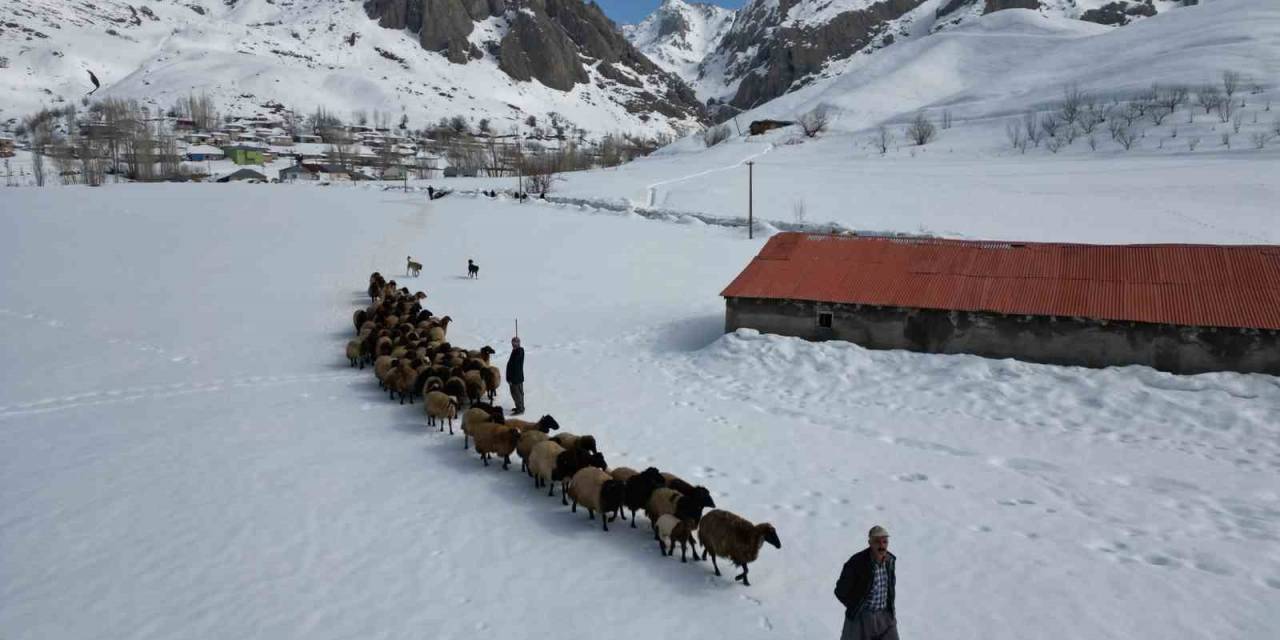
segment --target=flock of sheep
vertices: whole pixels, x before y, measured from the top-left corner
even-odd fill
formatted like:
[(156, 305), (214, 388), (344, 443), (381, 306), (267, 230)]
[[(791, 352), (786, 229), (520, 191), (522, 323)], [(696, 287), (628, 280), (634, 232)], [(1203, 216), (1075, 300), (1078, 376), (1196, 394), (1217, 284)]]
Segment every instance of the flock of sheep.
[[(549, 497), (560, 484), (562, 504), (585, 507), (591, 520), (599, 511), (603, 530), (628, 508), (633, 529), (637, 512), (643, 509), (663, 554), (671, 556), (679, 543), (684, 563), (690, 547), (695, 562), (710, 557), (717, 576), (721, 575), (715, 557), (726, 557), (743, 570), (735, 579), (749, 585), (747, 565), (755, 560), (764, 542), (782, 548), (772, 524), (754, 524), (730, 512), (718, 509), (707, 488), (690, 484), (676, 476), (651, 467), (641, 471), (625, 467), (609, 468), (593, 436), (558, 433), (559, 425), (549, 414), (534, 422), (505, 417), (502, 408), (492, 404), (501, 381), (501, 371), (489, 362), (494, 350), (487, 346), (475, 351), (464, 350), (446, 341), (450, 317), (438, 318), (420, 304), (426, 296), (422, 292), (412, 293), (375, 272), (369, 277), (370, 306), (355, 311), (353, 320), (357, 334), (345, 347), (350, 366), (362, 368), (370, 362), (381, 387), (402, 404), (421, 398), (429, 425), (453, 433), (453, 424), (464, 402), (467, 408), (461, 419), (465, 450), (473, 445), (486, 467), (492, 458), (501, 458), (503, 471), (509, 468), (512, 452), (521, 457), (521, 469), (532, 477), (535, 488), (547, 487)], [(704, 547), (700, 558), (697, 549), (699, 542)]]

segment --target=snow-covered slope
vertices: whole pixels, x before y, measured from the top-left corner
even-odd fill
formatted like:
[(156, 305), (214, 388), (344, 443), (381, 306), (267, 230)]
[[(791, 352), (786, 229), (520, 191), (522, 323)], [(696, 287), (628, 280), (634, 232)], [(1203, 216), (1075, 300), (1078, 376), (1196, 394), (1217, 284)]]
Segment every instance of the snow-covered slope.
[(622, 26), (623, 33), (639, 50), (661, 67), (685, 79), (702, 98), (707, 97), (701, 89), (698, 68), (702, 62), (718, 45), (731, 26), (736, 12), (716, 5), (688, 2), (684, 0), (663, 0), (662, 5), (639, 24)]
[[(122, 185), (0, 190), (0, 557), (0, 637), (59, 639), (270, 638), (276, 640), (537, 638), (648, 640), (659, 638), (838, 638), (843, 612), (831, 592), (843, 561), (864, 546), (869, 526), (888, 526), (898, 557), (897, 614), (905, 638), (1274, 640), (1280, 587), (1280, 388), (1271, 376), (1222, 374), (1180, 377), (1141, 368), (1088, 370), (968, 357), (868, 351), (846, 343), (816, 343), (744, 332), (722, 337), (724, 304), (717, 294), (760, 248), (739, 231), (460, 197), (428, 203), (420, 194), (282, 185)], [(342, 352), (370, 270), (398, 277), (409, 253), (424, 261), (422, 276), (403, 283), (428, 292), (427, 307), (451, 315), (450, 343), (495, 346), (502, 364), (515, 316), (525, 345), (529, 415), (553, 414), (567, 432), (594, 434), (610, 466), (658, 466), (711, 489), (718, 506), (776, 526), (783, 548), (764, 547), (745, 587), (699, 563), (661, 557), (641, 513), (637, 529), (572, 512), (518, 471), (483, 466), (461, 439), (426, 428), (421, 406), (390, 402), (369, 371), (349, 369)], [(483, 265), (479, 281), (462, 277), (468, 257)], [(1033, 210), (1039, 195), (1027, 191), (1019, 203)]]
[(593, 133), (620, 131), (650, 134), (698, 127), (699, 109), (691, 93), (672, 79), (619, 64), (584, 66), (584, 80), (562, 92), (535, 81), (518, 81), (500, 66), (498, 46), (508, 32), (514, 11), (476, 22), (468, 38), (479, 58), (451, 63), (443, 52), (424, 50), (416, 33), (380, 27), (357, 1), (299, 0), (208, 2), (157, 0), (140, 5), (120, 0), (103, 0), (94, 3), (59, 0), (0, 0), (0, 57), (7, 58), (7, 68), (0, 69), (0, 123), (40, 107), (78, 100), (92, 89), (87, 71), (92, 71), (104, 85), (95, 95), (135, 97), (162, 110), (189, 93), (209, 92), (224, 113), (250, 114), (272, 101), (306, 113), (323, 106), (345, 118), (354, 110), (389, 112), (395, 121), (407, 114), (412, 128), (454, 115), (490, 119), (499, 131), (531, 114), (543, 119), (553, 111)]
[(1041, 16), (1106, 22), (1117, 26), (1184, 4), (1181, 0), (1143, 0), (1139, 1), (1079, 0), (753, 0), (738, 12), (732, 25), (713, 52), (704, 59), (694, 82), (704, 97), (718, 98), (738, 108), (752, 108), (821, 79), (838, 75), (857, 54), (869, 54), (889, 46), (926, 37), (938, 31), (963, 25), (986, 15), (1012, 9), (1033, 10)]

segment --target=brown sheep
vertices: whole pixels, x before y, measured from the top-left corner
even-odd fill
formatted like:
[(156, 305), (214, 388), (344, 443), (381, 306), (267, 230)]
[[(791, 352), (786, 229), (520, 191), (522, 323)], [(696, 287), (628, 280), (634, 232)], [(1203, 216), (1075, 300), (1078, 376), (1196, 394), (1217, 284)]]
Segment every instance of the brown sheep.
[(473, 405), (478, 404), (487, 392), (484, 382), (478, 371), (465, 371), (463, 378), (469, 403)]
[(357, 366), (362, 370), (364, 366), (364, 356), (362, 346), (362, 341), (359, 339), (353, 339), (348, 342), (346, 346), (346, 355), (352, 368)]
[(567, 449), (572, 450), (580, 450), (588, 452), (597, 452), (596, 442), (593, 436), (581, 436), (569, 433), (560, 433), (552, 438)]
[(496, 455), (502, 457), (503, 461), (502, 469), (506, 471), (509, 467), (511, 453), (515, 451), (519, 438), (520, 431), (508, 426), (489, 422), (467, 425), (466, 429), (470, 432), (475, 444), (475, 451), (480, 454), (482, 460), (487, 467), (489, 456)]
[(457, 413), (457, 400), (441, 391), (429, 391), (424, 396), (424, 405), (428, 420), (428, 426), (433, 426), (438, 420), (440, 424), (440, 431), (444, 431), (444, 421), (448, 421), (450, 435), (453, 435), (452, 422)]
[(765, 541), (781, 550), (781, 544), (775, 529), (770, 523), (754, 524), (730, 512), (717, 509), (710, 511), (703, 516), (698, 531), (698, 537), (704, 547), (702, 560), (710, 553), (717, 577), (721, 574), (715, 562), (716, 556), (729, 558), (735, 566), (742, 566), (743, 572), (734, 579), (743, 582), (744, 586), (749, 586), (748, 571), (748, 564), (756, 560), (760, 549)]
[(528, 463), (532, 450), (538, 443), (546, 441), (550, 438), (547, 433), (536, 430), (522, 431), (517, 446), (517, 452), (521, 459), (521, 470), (530, 473)]
[(650, 521), (654, 531), (655, 540), (658, 535), (656, 525), (657, 520), (663, 515), (670, 514), (682, 520), (692, 520), (696, 526), (701, 519), (703, 509), (708, 507), (715, 508), (715, 503), (705, 489), (686, 495), (669, 488), (664, 487), (652, 491), (645, 507), (646, 515)]
[(548, 440), (537, 444), (532, 448), (529, 459), (529, 468), (535, 480), (535, 489), (545, 485), (549, 487), (548, 497), (554, 495), (555, 482), (561, 479), (558, 473), (558, 467), (557, 463), (560, 455), (566, 450), (557, 443)]
[(489, 365), (479, 371), (488, 390), (488, 396), (491, 403), (496, 398), (497, 390), (501, 387), (502, 376), (501, 371), (498, 367)]
[(603, 530), (608, 531), (607, 523), (617, 517), (608, 515), (620, 509), (623, 499), (623, 484), (614, 478), (605, 470), (590, 465), (579, 470), (572, 476), (567, 492), (572, 500), (571, 512), (575, 512), (579, 502), (588, 510), (589, 519), (594, 519), (596, 511), (600, 511)]

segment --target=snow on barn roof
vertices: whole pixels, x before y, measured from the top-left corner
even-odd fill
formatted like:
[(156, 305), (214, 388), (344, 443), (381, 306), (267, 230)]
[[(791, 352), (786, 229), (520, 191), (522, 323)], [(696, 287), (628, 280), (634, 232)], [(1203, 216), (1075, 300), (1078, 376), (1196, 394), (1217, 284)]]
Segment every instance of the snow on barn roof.
[(727, 298), (795, 299), (822, 302), (1085, 318), (1165, 324), (1280, 330), (1280, 245), (1101, 245), (913, 239), (783, 233), (773, 236), (721, 295)]

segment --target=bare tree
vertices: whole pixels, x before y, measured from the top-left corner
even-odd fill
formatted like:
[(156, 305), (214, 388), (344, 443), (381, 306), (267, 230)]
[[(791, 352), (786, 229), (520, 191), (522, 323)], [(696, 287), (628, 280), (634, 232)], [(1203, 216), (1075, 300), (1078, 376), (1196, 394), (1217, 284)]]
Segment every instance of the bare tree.
[(1200, 144), (1200, 137), (1192, 137), (1188, 139), (1188, 150), (1194, 152)]
[(1280, 118), (1278, 118), (1272, 122), (1272, 132), (1278, 137), (1280, 137)]
[(949, 130), (952, 126), (952, 119), (953, 121), (952, 112), (948, 109), (944, 109), (942, 113), (941, 126), (943, 130)]
[(922, 146), (930, 142), (936, 137), (937, 129), (935, 125), (927, 118), (923, 112), (918, 112), (914, 120), (908, 126), (905, 133), (908, 139), (912, 141), (916, 146)]
[(1025, 154), (1027, 148), (1028, 140), (1023, 134), (1023, 130), (1022, 123), (1017, 120), (1011, 120), (1006, 123), (1006, 136), (1011, 148)]
[(1092, 134), (1097, 126), (1107, 119), (1107, 107), (1100, 109), (1091, 103), (1087, 108), (1081, 111), (1077, 118), (1077, 124), (1082, 132), (1086, 134)]
[(793, 219), (796, 224), (802, 225), (806, 222), (807, 212), (807, 202), (802, 198), (793, 201), (792, 206)]
[(1041, 118), (1041, 129), (1048, 138), (1055, 138), (1063, 123), (1063, 122), (1057, 113), (1050, 112)]
[(31, 154), (31, 162), (32, 174), (36, 182), (36, 186), (42, 187), (45, 186), (44, 154), (37, 151), (33, 148)]
[(1039, 146), (1039, 142), (1044, 134), (1039, 123), (1039, 114), (1034, 111), (1028, 111), (1023, 116), (1023, 133), (1026, 140), (1034, 145)]
[(1215, 108), (1217, 114), (1220, 122), (1225, 123), (1230, 122), (1238, 110), (1233, 100), (1224, 98), (1218, 102)]
[(1067, 144), (1064, 138), (1056, 137), (1050, 137), (1045, 142), (1046, 149), (1055, 154), (1063, 148)]
[(1158, 103), (1170, 113), (1176, 112), (1188, 99), (1189, 91), (1187, 87), (1183, 85), (1172, 85), (1164, 88), (1160, 93), (1158, 99)]
[(1112, 139), (1119, 144), (1126, 150), (1130, 150), (1140, 136), (1140, 134), (1132, 126), (1122, 120), (1112, 120), (1109, 125), (1109, 129)]
[[(877, 129), (875, 136), (872, 140), (873, 144), (880, 154), (884, 155), (892, 142), (894, 138), (893, 134), (887, 126), (881, 124)], [(1280, 123), (1280, 119), (1276, 122)]]
[(709, 148), (714, 146), (728, 139), (731, 135), (731, 131), (727, 125), (711, 126), (702, 132), (702, 138), (705, 146)]
[(455, 115), (449, 119), (448, 126), (453, 132), (460, 135), (469, 133), (470, 128), (465, 118), (461, 115)]
[(1262, 132), (1256, 132), (1251, 135), (1251, 140), (1254, 145), (1254, 148), (1260, 150), (1265, 148), (1271, 137), (1269, 132), (1264, 131)]
[(1222, 79), (1223, 91), (1229, 101), (1239, 88), (1242, 80), (1242, 76), (1239, 72), (1231, 70), (1224, 70), (1222, 73)]
[(1167, 104), (1161, 103), (1157, 103), (1152, 105), (1148, 108), (1147, 113), (1155, 126), (1160, 126), (1167, 117), (1174, 112)]
[(1206, 115), (1215, 110), (1223, 99), (1221, 92), (1216, 85), (1204, 85), (1197, 91), (1196, 98), (1197, 104), (1203, 109)]
[(1073, 126), (1081, 116), (1086, 104), (1092, 99), (1075, 84), (1063, 86), (1063, 98), (1059, 105), (1058, 114), (1063, 123)]
[(1230, 149), (1231, 144), (1231, 134), (1228, 132), (1223, 132), (1220, 137), (1222, 146)]
[(1091, 150), (1096, 151), (1098, 143), (1097, 138), (1094, 134), (1091, 133), (1086, 137), (1087, 143)]
[(804, 114), (798, 119), (798, 123), (806, 137), (813, 138), (826, 130), (829, 124), (829, 110), (824, 104), (819, 106)]

